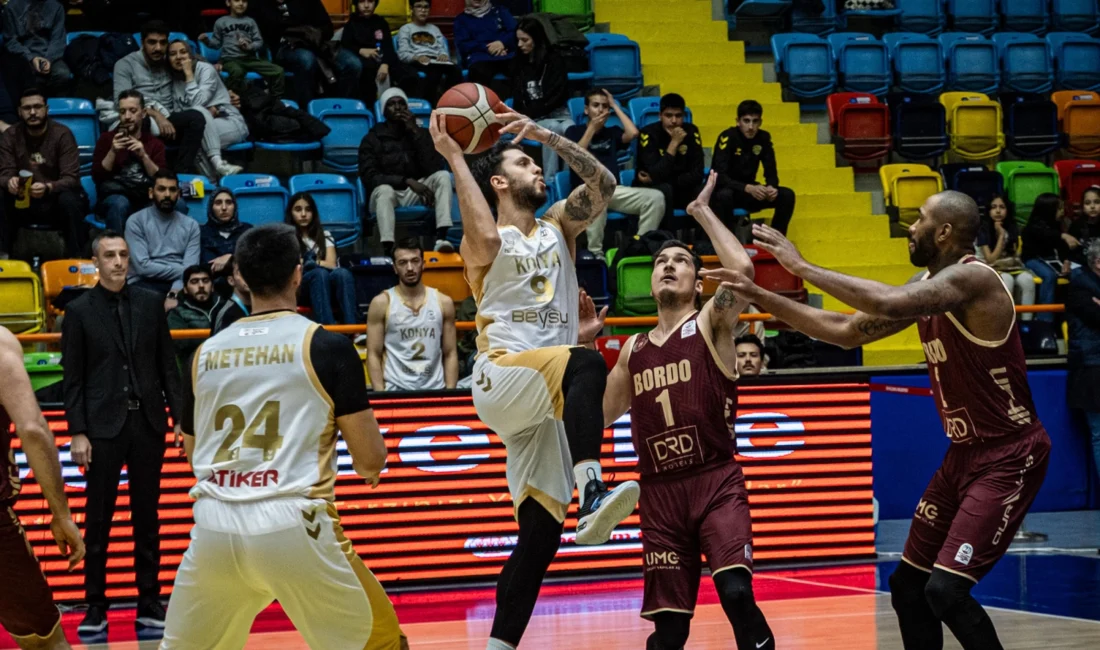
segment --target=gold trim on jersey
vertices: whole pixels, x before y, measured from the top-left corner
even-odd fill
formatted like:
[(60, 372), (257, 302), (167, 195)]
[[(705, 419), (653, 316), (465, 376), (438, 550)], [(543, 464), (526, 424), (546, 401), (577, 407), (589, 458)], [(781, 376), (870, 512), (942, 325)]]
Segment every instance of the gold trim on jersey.
[(56, 642), (64, 638), (61, 634), (61, 624), (62, 620), (60, 610), (58, 610), (58, 614), (57, 621), (49, 633), (45, 635), (41, 635), (34, 633), (20, 636), (13, 633), (9, 633), (21, 648), (41, 648), (46, 649), (54, 646)]
[[(1012, 312), (1012, 321), (1004, 337), (998, 341), (989, 341), (979, 338), (968, 331), (956, 317), (950, 312), (945, 312), (945, 315), (952, 324), (971, 342), (982, 347), (993, 348), (997, 348), (1005, 344), (1011, 336), (1016, 324), (1016, 316), (1014, 306)], [(1011, 292), (1004, 283), (999, 272), (981, 261), (970, 263), (987, 269), (997, 276), (998, 281), (1005, 290), (1010, 300), (1010, 306), (1015, 304), (1013, 296)], [(964, 260), (973, 256), (965, 256)], [(966, 263), (960, 260), (960, 263)]]
[(957, 570), (952, 569), (944, 566), (938, 563), (934, 564), (935, 569), (936, 568), (965, 578), (975, 583), (975, 584), (979, 582), (977, 578), (966, 574)]
[(554, 346), (515, 352), (509, 352), (505, 350), (494, 350), (489, 352), (488, 360), (498, 367), (521, 367), (537, 371), (542, 377), (552, 401), (555, 420), (561, 420), (563, 415), (564, 399), (562, 384), (571, 349), (576, 346)]
[(914, 568), (926, 573), (932, 573), (932, 569), (923, 567), (917, 564), (903, 555), (901, 560)]
[(291, 315), (298, 315), (296, 311), (286, 309), (262, 314), (242, 317), (233, 323), (235, 324), (245, 322), (258, 322), (276, 319)]
[(312, 339), (321, 326), (314, 323), (307, 328), (303, 341), (303, 355), (302, 359), (307, 376), (312, 386), (328, 405), (328, 412), (325, 426), (319, 436), (318, 443), (318, 480), (310, 489), (309, 498), (317, 498), (332, 501), (334, 497), (334, 489), (336, 474), (333, 468), (333, 459), (336, 452), (336, 432), (334, 412), (334, 402), (321, 383), (312, 363), (311, 354)]
[(523, 502), (527, 498), (532, 498), (541, 505), (560, 523), (564, 523), (568, 508), (568, 503), (564, 504), (558, 501), (543, 491), (527, 483), (514, 501), (514, 517), (518, 522), (519, 514), (519, 509)]
[(720, 568), (711, 572), (711, 576), (717, 575), (719, 573), (727, 570), (740, 568), (745, 570), (752, 574), (753, 570), (748, 566), (744, 564), (732, 564)]
[(639, 617), (647, 618), (662, 612), (672, 612), (692, 615), (695, 610), (685, 610), (673, 608), (660, 608), (639, 613)]
[(668, 340), (689, 319), (699, 311), (695, 310), (687, 313), (683, 318), (674, 325), (664, 339), (657, 341), (654, 335), (655, 330), (651, 330), (648, 334), (648, 339), (649, 343), (657, 347), (662, 347)]
[(736, 365), (733, 371), (730, 371), (721, 357), (716, 348), (713, 339), (713, 334), (709, 320), (703, 319), (704, 320), (697, 319), (697, 328), (707, 346), (712, 358), (720, 371), (728, 379), (735, 382), (739, 380), (739, 374), (736, 370)]

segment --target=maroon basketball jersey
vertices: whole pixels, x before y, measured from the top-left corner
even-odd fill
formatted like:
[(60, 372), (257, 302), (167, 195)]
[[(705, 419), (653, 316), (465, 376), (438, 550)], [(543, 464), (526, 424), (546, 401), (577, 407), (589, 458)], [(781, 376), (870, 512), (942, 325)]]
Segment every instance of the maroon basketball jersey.
[[(975, 439), (988, 439), (1029, 433), (1042, 427), (1036, 413), (1028, 383), (1025, 357), (1013, 313), (1013, 324), (1007, 336), (1001, 341), (983, 341), (972, 335), (949, 311), (943, 314), (918, 319), (918, 329), (928, 366), (933, 392), (946, 434), (953, 443), (971, 442)], [(968, 256), (960, 263), (977, 264), (992, 273), (997, 272), (972, 256)]]
[(11, 444), (13, 435), (10, 418), (4, 408), (0, 405), (0, 505), (14, 500), (19, 491), (20, 482), (18, 470), (14, 457), (14, 451)]
[(661, 346), (651, 342), (648, 332), (635, 336), (628, 361), (632, 390), (631, 407), (632, 439), (639, 458), (638, 470), (642, 477), (689, 471), (732, 462), (736, 448), (733, 427), (737, 403), (736, 375), (724, 373), (697, 323), (698, 312), (690, 316)]

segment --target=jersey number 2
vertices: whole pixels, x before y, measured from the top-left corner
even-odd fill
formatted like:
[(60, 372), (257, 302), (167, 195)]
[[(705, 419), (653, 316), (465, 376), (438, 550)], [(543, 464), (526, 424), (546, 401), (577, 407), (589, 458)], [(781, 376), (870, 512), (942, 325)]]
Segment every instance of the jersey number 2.
[(413, 343), (412, 347), (414, 351), (414, 353), (410, 360), (417, 361), (423, 361), (427, 360), (426, 355), (425, 357), (426, 345), (422, 342), (418, 341)]
[[(279, 420), (280, 402), (272, 400), (265, 403), (252, 421), (246, 427), (246, 418), (241, 408), (234, 404), (225, 404), (217, 410), (215, 416), (215, 428), (220, 431), (228, 421), (230, 428), (214, 457), (214, 464), (235, 460), (239, 457), (240, 447), (263, 450), (263, 461), (271, 461), (281, 447), (283, 439), (279, 431)], [(243, 434), (244, 439), (241, 446), (234, 446)], [(263, 434), (258, 432), (262, 426)]]

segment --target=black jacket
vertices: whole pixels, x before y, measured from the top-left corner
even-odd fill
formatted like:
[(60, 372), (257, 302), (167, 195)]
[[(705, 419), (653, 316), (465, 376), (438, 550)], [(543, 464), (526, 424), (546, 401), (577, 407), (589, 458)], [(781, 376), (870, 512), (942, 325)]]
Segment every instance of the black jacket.
[(116, 437), (122, 429), (128, 414), (127, 404), (132, 394), (141, 400), (141, 410), (155, 435), (163, 436), (167, 430), (166, 401), (175, 422), (182, 414), (180, 375), (161, 297), (156, 293), (131, 286), (126, 289), (129, 295), (131, 348), (128, 357), (133, 368), (128, 368), (123, 339), (119, 332), (117, 311), (110, 301), (107, 290), (98, 285), (66, 306), (62, 342), (64, 377), (64, 398), (68, 428), (71, 433), (85, 433), (92, 439), (108, 439)]
[(519, 54), (513, 59), (513, 91), (515, 111), (536, 120), (545, 118), (554, 111), (565, 106), (569, 97), (568, 84), (568, 72), (564, 63), (555, 51), (549, 51), (540, 63), (534, 63), (527, 55)]
[(208, 264), (214, 259), (226, 254), (233, 254), (238, 240), (248, 229), (253, 228), (251, 224), (234, 219), (233, 223), (224, 225), (218, 222), (211, 216), (206, 223), (200, 226), (201, 250), (201, 263)]
[(1091, 411), (1100, 411), (1100, 306), (1094, 301), (1100, 298), (1100, 276), (1088, 269), (1084, 269), (1070, 281), (1065, 303), (1069, 338), (1069, 371), (1067, 383), (1067, 400), (1069, 407)]
[(1021, 258), (1025, 261), (1032, 259), (1054, 260), (1055, 259), (1064, 260), (1068, 258), (1069, 252), (1068, 246), (1062, 238), (1060, 228), (1057, 224), (1041, 223), (1029, 223), (1022, 231), (1022, 243)]
[(444, 161), (436, 151), (429, 132), (422, 128), (408, 128), (391, 120), (375, 125), (361, 141), (358, 156), (358, 168), (367, 198), (379, 185), (389, 185), (396, 190), (406, 189), (406, 178), (421, 179), (444, 169)]
[(743, 192), (746, 185), (755, 185), (759, 167), (763, 163), (766, 185), (779, 188), (779, 182), (774, 149), (769, 132), (760, 130), (752, 140), (746, 140), (739, 128), (733, 127), (724, 131), (719, 135), (712, 152), (712, 169), (718, 173), (718, 187), (726, 187)]
[(321, 41), (329, 41), (333, 37), (334, 29), (331, 19), (321, 0), (285, 0), (289, 15), (285, 20), (279, 9), (277, 0), (256, 0), (249, 5), (248, 15), (256, 20), (265, 43), (272, 53), (278, 50), (285, 31), (291, 27), (314, 27), (321, 31)]
[(687, 135), (675, 156), (668, 155), (667, 150), (672, 138), (663, 128), (659, 121), (641, 129), (639, 137), (639, 151), (637, 159), (637, 169), (649, 174), (654, 184), (668, 183), (675, 188), (694, 189), (703, 183), (704, 154), (699, 131), (693, 124), (683, 123)]
[(341, 38), (341, 45), (357, 55), (361, 48), (381, 49), (382, 55), (381, 62), (392, 66), (400, 63), (395, 49), (390, 27), (384, 17), (376, 14), (364, 19), (355, 13), (344, 26)]

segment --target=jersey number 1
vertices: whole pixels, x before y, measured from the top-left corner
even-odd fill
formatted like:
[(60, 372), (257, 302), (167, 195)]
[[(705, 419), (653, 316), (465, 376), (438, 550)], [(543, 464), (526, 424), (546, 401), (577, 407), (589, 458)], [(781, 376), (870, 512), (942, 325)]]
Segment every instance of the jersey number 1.
[(666, 387), (654, 400), (662, 406), (663, 414), (666, 422), (666, 426), (670, 428), (675, 426), (674, 418), (672, 410), (670, 397), (668, 389)]
[[(263, 450), (263, 461), (272, 461), (282, 445), (283, 439), (279, 431), (279, 419), (280, 401), (268, 401), (262, 407), (252, 422), (246, 425), (246, 418), (241, 408), (234, 404), (225, 404), (217, 410), (214, 418), (216, 430), (221, 430), (228, 420), (230, 428), (214, 457), (213, 463), (220, 463), (235, 460), (239, 457), (240, 447)], [(243, 435), (244, 439), (241, 446), (234, 445)], [(258, 432), (263, 426), (263, 434)]]

